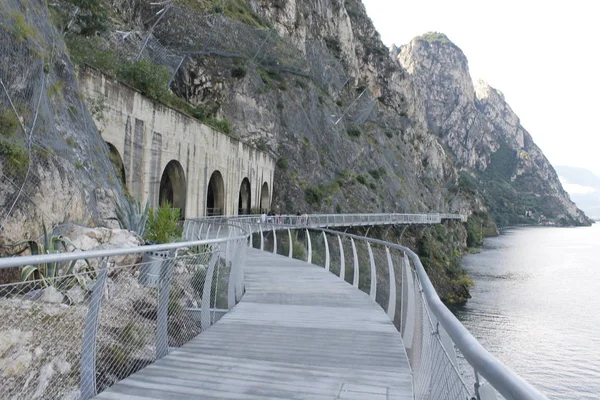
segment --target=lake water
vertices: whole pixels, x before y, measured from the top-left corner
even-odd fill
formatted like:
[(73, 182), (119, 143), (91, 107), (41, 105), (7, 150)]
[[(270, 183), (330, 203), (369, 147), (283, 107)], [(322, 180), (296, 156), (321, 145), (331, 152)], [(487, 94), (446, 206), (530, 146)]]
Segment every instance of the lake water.
[(463, 323), (488, 351), (552, 399), (600, 399), (600, 222), (589, 228), (524, 228), (506, 231), (498, 237), (487, 239), (480, 253), (466, 256), (462, 264), (476, 284), (471, 291), (472, 299), (454, 310)]

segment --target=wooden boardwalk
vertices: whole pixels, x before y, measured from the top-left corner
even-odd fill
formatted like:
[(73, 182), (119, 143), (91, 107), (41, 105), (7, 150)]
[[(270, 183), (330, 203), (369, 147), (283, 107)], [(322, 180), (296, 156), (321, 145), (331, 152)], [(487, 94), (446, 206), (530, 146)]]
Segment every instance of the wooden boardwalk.
[(182, 347), (98, 395), (99, 399), (386, 399), (413, 400), (412, 377), (401, 338), (384, 311), (365, 294), (321, 268), (304, 262), (248, 248), (245, 274), (246, 292), (241, 302), (212, 327)]

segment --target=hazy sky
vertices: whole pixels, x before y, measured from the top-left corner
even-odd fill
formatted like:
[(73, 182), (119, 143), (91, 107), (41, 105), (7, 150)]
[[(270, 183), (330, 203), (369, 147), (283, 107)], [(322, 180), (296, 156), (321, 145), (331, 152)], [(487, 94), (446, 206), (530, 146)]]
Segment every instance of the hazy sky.
[(386, 45), (408, 43), (412, 38), (428, 31), (444, 32), (468, 57), (472, 78), (476, 80), (480, 78), (504, 93), (506, 99), (525, 127), (553, 165), (566, 165), (587, 168), (600, 176), (600, 56), (600, 2), (596, 0), (545, 1), (531, 0), (505, 0), (496, 2), (468, 0), (363, 0), (369, 14)]

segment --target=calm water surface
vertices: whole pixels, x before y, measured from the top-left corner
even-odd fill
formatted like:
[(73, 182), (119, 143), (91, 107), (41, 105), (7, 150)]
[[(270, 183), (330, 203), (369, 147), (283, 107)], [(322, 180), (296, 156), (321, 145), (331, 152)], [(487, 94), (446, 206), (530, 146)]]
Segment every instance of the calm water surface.
[(475, 283), (470, 301), (454, 311), (462, 322), (490, 352), (552, 399), (600, 399), (600, 222), (589, 228), (523, 228), (504, 232), (501, 236), (488, 239), (480, 253), (466, 256), (462, 264)]

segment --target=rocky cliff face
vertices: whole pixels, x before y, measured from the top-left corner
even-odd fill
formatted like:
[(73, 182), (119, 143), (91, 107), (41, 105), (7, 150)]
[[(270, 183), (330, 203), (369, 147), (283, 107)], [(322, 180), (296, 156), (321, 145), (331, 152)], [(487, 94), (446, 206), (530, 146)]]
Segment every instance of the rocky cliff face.
[[(467, 60), (462, 51), (442, 34), (430, 33), (415, 39), (396, 53), (398, 60), (410, 75), (417, 92), (424, 102), (428, 129), (444, 143), (456, 157), (455, 167), (469, 172), (479, 183), (470, 190), (482, 197), (498, 223), (504, 225), (538, 220), (538, 218), (550, 218), (565, 224), (587, 224), (587, 218), (571, 201), (563, 189), (553, 168), (527, 132), (500, 92), (480, 80), (474, 87), (469, 73)], [(524, 215), (532, 213), (533, 219)]]
[[(231, 135), (271, 152), (278, 158), (272, 209), (277, 212), (458, 212), (472, 214), (471, 223), (432, 231), (415, 230), (407, 240), (420, 249), (442, 298), (460, 300), (466, 296), (455, 256), (446, 257), (447, 253), (457, 254), (481, 240), (483, 225), (490, 233), (496, 230), (486, 215), (490, 211), (498, 223), (529, 222), (529, 211), (570, 224), (586, 223), (585, 217), (567, 198), (551, 166), (498, 92), (484, 84), (473, 85), (466, 60), (460, 49), (439, 34), (418, 39), (392, 53), (383, 45), (360, 0), (232, 0), (227, 2), (178, 0), (168, 4), (133, 0), (107, 0), (85, 3), (86, 8), (61, 16), (71, 53), (101, 69), (123, 62), (109, 56), (130, 57), (145, 54), (158, 67), (174, 73), (169, 89), (194, 106), (194, 114), (209, 122), (225, 118), (231, 123)], [(50, 5), (58, 15), (81, 2), (58, 0)], [(151, 90), (154, 83), (137, 76)], [(137, 50), (147, 42), (146, 54)], [(67, 157), (67, 169), (76, 162)], [(65, 59), (69, 80), (72, 74)], [(78, 121), (90, 121), (86, 114)], [(439, 245), (452, 242), (451, 248)], [(62, 107), (70, 109), (68, 100)]]
[(115, 204), (121, 197), (123, 192), (109, 159), (107, 149), (96, 129), (90, 115), (81, 98), (74, 72), (61, 35), (52, 22), (46, 2), (41, 0), (24, 1), (10, 0), (0, 3), (0, 51), (3, 55), (0, 61), (0, 204), (0, 246), (24, 239), (36, 238), (42, 233), (42, 223), (49, 227), (64, 222), (73, 221), (88, 225), (116, 225)]

